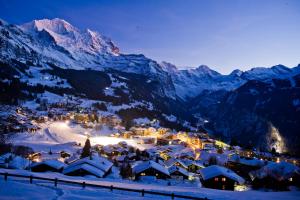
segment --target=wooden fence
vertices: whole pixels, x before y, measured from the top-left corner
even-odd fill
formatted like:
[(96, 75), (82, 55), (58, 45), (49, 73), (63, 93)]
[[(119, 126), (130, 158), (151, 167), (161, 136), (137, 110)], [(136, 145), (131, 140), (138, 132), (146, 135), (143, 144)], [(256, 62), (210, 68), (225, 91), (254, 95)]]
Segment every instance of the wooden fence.
[(88, 186), (90, 187), (103, 188), (109, 189), (111, 191), (116, 190), (133, 192), (140, 193), (142, 197), (146, 195), (144, 194), (150, 194), (154, 195), (167, 196), (172, 198), (170, 199), (179, 198), (187, 199), (202, 200), (208, 200), (208, 198), (204, 198), (196, 197), (185, 195), (171, 193), (167, 193), (155, 191), (146, 190), (142, 189), (135, 189), (122, 187), (118, 187), (111, 185), (110, 186), (104, 185), (87, 183), (83, 181), (83, 182), (67, 180), (60, 179), (54, 178), (50, 178), (38, 177), (30, 175), (30, 176), (25, 175), (21, 175), (8, 173), (3, 173), (3, 171), (0, 175), (4, 175), (4, 180), (7, 181), (9, 176), (29, 179), (29, 183), (32, 184), (34, 179), (37, 180), (43, 180), (51, 182), (53, 182), (55, 187), (57, 187), (58, 183), (67, 184), (73, 184), (78, 185), (84, 188)]

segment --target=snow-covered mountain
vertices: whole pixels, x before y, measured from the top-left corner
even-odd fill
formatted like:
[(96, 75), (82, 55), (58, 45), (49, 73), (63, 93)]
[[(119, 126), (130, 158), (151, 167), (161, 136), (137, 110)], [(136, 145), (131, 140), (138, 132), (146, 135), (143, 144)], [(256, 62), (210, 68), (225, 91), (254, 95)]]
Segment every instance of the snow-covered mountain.
[(282, 65), (275, 66), (271, 68), (254, 68), (248, 71), (244, 72), (237, 70), (228, 75), (223, 75), (215, 71), (204, 65), (202, 65), (194, 69), (180, 70), (175, 66), (166, 62), (158, 63), (142, 55), (129, 55), (121, 54), (118, 47), (108, 38), (97, 32), (89, 30), (80, 30), (64, 20), (56, 18), (51, 20), (47, 19), (33, 21), (19, 26), (11, 25), (1, 20), (1, 31), (2, 33), (0, 42), (4, 43), (1, 46), (0, 57), (7, 59), (15, 59), (22, 62), (29, 62), (47, 67), (49, 62), (54, 64), (62, 68), (73, 69), (84, 69), (103, 70), (108, 68), (125, 72), (141, 74), (156, 78), (163, 82), (165, 87), (164, 92), (170, 97), (175, 98), (176, 95), (184, 100), (195, 97), (205, 90), (211, 90), (215, 91), (222, 90), (230, 91), (235, 89), (246, 83), (249, 80), (271, 81), (273, 79), (278, 79), (289, 78), (293, 82), (292, 76), (298, 73), (300, 67), (293, 69), (288, 68)]
[(18, 26), (9, 24), (1, 20), (0, 29), (1, 33), (0, 38), (1, 47), (0, 48), (0, 58), (3, 60), (17, 60), (24, 63), (30, 63), (41, 66), (45, 68), (49, 68), (49, 62), (64, 69), (70, 69), (83, 70), (88, 69), (100, 71), (111, 69), (129, 73), (133, 73), (146, 75), (150, 78), (163, 82), (163, 92), (171, 98), (175, 98), (175, 92), (169, 76), (155, 61), (145, 57), (144, 55), (129, 55), (121, 54), (118, 49), (110, 39), (96, 32), (89, 30), (80, 30), (70, 24), (64, 20), (56, 18), (52, 20), (47, 19), (37, 20)]
[[(121, 116), (122, 120), (129, 121), (140, 117), (165, 121), (164, 125), (174, 128), (204, 126), (208, 130), (230, 141), (233, 138), (239, 138), (242, 144), (255, 140), (252, 144), (257, 145), (264, 141), (269, 133), (267, 124), (272, 124), (286, 139), (289, 148), (300, 152), (300, 146), (293, 143), (300, 144), (298, 128), (300, 121), (300, 65), (294, 68), (290, 68), (280, 65), (269, 68), (259, 67), (246, 71), (235, 70), (228, 75), (223, 75), (203, 65), (193, 69), (180, 70), (176, 66), (166, 62), (159, 63), (141, 54), (122, 54), (118, 47), (108, 38), (95, 31), (88, 30), (80, 30), (63, 19), (50, 19), (37, 20), (21, 25), (13, 25), (0, 20), (0, 87), (1, 91), (0, 102), (17, 104), (19, 99), (25, 101), (33, 101), (35, 97), (50, 92), (60, 96), (67, 95), (98, 102), (98, 106)], [(209, 121), (209, 123), (201, 123), (202, 120)]]
[(175, 86), (176, 94), (183, 99), (192, 98), (200, 94), (205, 90), (214, 91), (224, 90), (227, 91), (231, 91), (236, 89), (250, 80), (259, 80), (259, 81), (271, 83), (273, 79), (289, 79), (292, 85), (296, 85), (293, 76), (294, 76), (300, 73), (300, 65), (297, 67), (291, 69), (283, 65), (277, 65), (270, 68), (262, 67), (253, 68), (250, 70), (244, 72), (237, 69), (233, 71), (228, 75), (223, 75), (215, 71), (204, 65), (198, 67), (193, 69), (179, 70), (175, 65), (165, 62), (163, 62), (159, 65), (171, 76)]
[(52, 20), (47, 19), (39, 20), (35, 20), (31, 22), (21, 25), (20, 27), (23, 31), (31, 34), (32, 35), (37, 35), (41, 32), (45, 31), (52, 37), (56, 44), (64, 48), (74, 55), (73, 56), (75, 57), (85, 53), (94, 55), (103, 54), (109, 54), (118, 55), (119, 51), (118, 47), (116, 47), (110, 39), (101, 35), (97, 32), (92, 31), (88, 29), (84, 31), (82, 31), (73, 26), (64, 20), (56, 18)]
[(111, 68), (129, 72), (146, 74), (149, 73), (164, 73), (156, 62), (142, 55), (125, 55), (120, 53), (119, 50), (110, 39), (96, 32), (89, 30), (80, 30), (70, 24), (64, 20), (56, 18), (52, 20), (46, 19), (33, 21), (19, 26), (8, 24), (2, 20), (1, 25), (1, 29), (2, 35), (1, 40), (3, 44), (1, 49), (0, 56), (2, 57), (21, 60), (30, 60), (34, 63), (39, 63), (41, 66), (48, 62), (52, 62), (55, 63), (62, 68), (103, 70), (105, 68)]

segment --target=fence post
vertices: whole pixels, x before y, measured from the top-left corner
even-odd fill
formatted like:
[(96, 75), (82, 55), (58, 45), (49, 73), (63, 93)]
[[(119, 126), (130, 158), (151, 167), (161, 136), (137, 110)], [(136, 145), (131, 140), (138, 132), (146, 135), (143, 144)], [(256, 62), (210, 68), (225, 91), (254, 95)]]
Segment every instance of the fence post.
[(8, 173), (5, 173), (4, 176), (4, 180), (7, 181)]
[(172, 200), (174, 199), (174, 193), (172, 193), (171, 196)]
[(82, 183), (82, 188), (85, 188), (85, 182)]
[(111, 191), (113, 191), (113, 185), (111, 185), (110, 188)]
[(142, 195), (144, 198), (144, 189), (142, 189)]
[(33, 178), (31, 174), (29, 178), (30, 178), (30, 184), (32, 184), (33, 180)]
[(59, 179), (55, 178), (54, 183), (55, 187), (57, 187), (57, 184), (58, 180)]

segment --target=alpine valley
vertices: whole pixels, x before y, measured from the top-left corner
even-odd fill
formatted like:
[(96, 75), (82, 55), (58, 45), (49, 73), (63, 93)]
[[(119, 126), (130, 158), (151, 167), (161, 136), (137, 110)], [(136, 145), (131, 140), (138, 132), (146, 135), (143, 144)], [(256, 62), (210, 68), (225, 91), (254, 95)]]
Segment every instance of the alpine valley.
[(257, 67), (247, 71), (235, 70), (228, 75), (223, 75), (203, 65), (193, 69), (181, 70), (172, 64), (165, 62), (159, 63), (143, 55), (125, 54), (108, 38), (92, 30), (80, 30), (64, 20), (56, 18), (51, 20), (47, 19), (37, 20), (21, 25), (10, 24), (2, 20), (0, 22), (0, 82), (1, 121), (5, 121), (10, 113), (4, 109), (21, 106), (31, 110), (45, 111), (44, 103), (55, 105), (66, 103), (69, 110), (76, 110), (85, 108), (104, 113), (118, 116), (126, 127), (138, 120), (150, 121), (158, 126), (166, 127), (178, 130), (199, 130), (230, 143), (235, 143), (244, 147), (255, 147), (259, 149), (269, 151), (273, 148), (280, 153), (289, 153), (293, 155), (299, 155), (300, 151), (300, 65), (290, 68), (283, 65), (277, 65), (270, 68), (262, 67)]

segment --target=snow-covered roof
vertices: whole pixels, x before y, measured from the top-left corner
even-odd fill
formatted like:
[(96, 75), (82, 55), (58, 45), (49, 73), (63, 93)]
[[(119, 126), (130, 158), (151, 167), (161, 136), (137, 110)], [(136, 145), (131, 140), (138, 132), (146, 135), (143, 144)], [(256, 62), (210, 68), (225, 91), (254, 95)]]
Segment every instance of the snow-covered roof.
[(176, 163), (178, 163), (182, 165), (183, 167), (188, 168), (189, 165), (188, 165), (183, 161), (179, 159), (172, 158), (166, 161), (165, 162), (165, 166), (167, 167), (171, 167), (172, 166)]
[(245, 181), (245, 180), (234, 172), (229, 169), (226, 168), (221, 166), (216, 165), (212, 165), (212, 166), (207, 167), (200, 170), (200, 173), (203, 179), (203, 180), (207, 180), (221, 175), (231, 179), (239, 183), (239, 184), (243, 184)]
[(66, 165), (63, 163), (57, 160), (45, 160), (45, 161), (34, 163), (31, 165), (31, 168), (41, 165), (46, 165), (58, 170), (65, 167)]
[(255, 159), (249, 159), (241, 158), (237, 155), (233, 155), (229, 160), (229, 161), (234, 162), (235, 162), (246, 165), (251, 166), (263, 166), (265, 163), (265, 161), (257, 159), (253, 158)]
[(13, 158), (15, 157), (15, 154), (11, 153), (6, 153), (0, 156), (0, 163), (4, 163), (6, 159)]
[(252, 180), (256, 178), (257, 178), (261, 179), (266, 177), (269, 176), (275, 179), (280, 180), (284, 180), (289, 178), (293, 176), (294, 174), (299, 172), (299, 167), (287, 162), (282, 162), (278, 163), (270, 162), (269, 164), (265, 166), (258, 170), (250, 172), (249, 174)]
[(0, 165), (2, 165), (6, 164), (6, 160), (8, 163), (7, 167), (13, 169), (24, 169), (28, 167), (29, 165), (29, 160), (20, 156), (18, 156), (12, 153), (7, 153), (0, 156)]
[(8, 167), (14, 169), (24, 169), (28, 167), (30, 162), (29, 161), (29, 160), (20, 156), (16, 156), (9, 162)]
[(128, 155), (122, 155), (117, 157), (116, 156), (116, 160), (119, 162), (123, 162), (127, 156)]
[(170, 174), (175, 173), (173, 172), (178, 172), (186, 176), (189, 176), (189, 172), (185, 169), (177, 166), (172, 165), (174, 166), (172, 166), (168, 168)]
[(170, 175), (168, 169), (161, 165), (153, 161), (143, 161), (145, 162), (140, 162), (133, 166), (133, 168), (132, 168), (134, 173), (139, 173), (144, 171), (150, 168), (156, 169), (156, 170), (161, 172), (167, 175)]
[(184, 168), (188, 168), (190, 165), (194, 165), (199, 167), (204, 168), (204, 165), (199, 161), (195, 161), (187, 159), (178, 159), (172, 158), (170, 159), (166, 161), (165, 161), (164, 165), (167, 167), (171, 167), (172, 166), (176, 163), (177, 163), (181, 164)]
[(93, 155), (91, 160), (90, 157), (83, 158), (75, 161), (71, 163), (70, 164), (67, 168), (76, 166), (77, 165), (88, 164), (97, 168), (105, 172), (107, 172), (113, 165), (113, 163), (109, 161), (105, 158), (99, 156)]
[(80, 165), (75, 165), (69, 166), (64, 169), (63, 174), (67, 174), (77, 170), (82, 169), (89, 172), (90, 173), (98, 177), (103, 177), (105, 173), (105, 172), (96, 167), (93, 166), (88, 164), (78, 164)]
[(201, 151), (199, 159), (205, 162), (208, 162), (210, 158), (211, 157), (215, 157), (217, 159), (217, 163), (220, 164), (225, 164), (228, 160), (228, 156), (225, 154), (212, 153), (204, 151)]

